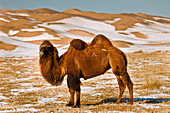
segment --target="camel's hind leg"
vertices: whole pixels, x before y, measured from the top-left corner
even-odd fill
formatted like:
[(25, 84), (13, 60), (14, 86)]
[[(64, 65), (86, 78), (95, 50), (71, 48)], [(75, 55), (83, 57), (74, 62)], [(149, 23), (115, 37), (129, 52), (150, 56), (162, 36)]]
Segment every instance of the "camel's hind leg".
[(127, 85), (129, 92), (130, 96), (130, 100), (129, 104), (133, 104), (133, 83), (130, 78), (127, 72), (123, 72), (125, 73), (121, 73), (120, 76), (120, 77), (125, 85)]
[(129, 90), (130, 97), (130, 101), (129, 104), (133, 104), (133, 84), (127, 72), (127, 67), (125, 62), (124, 59), (123, 61), (124, 57), (121, 58), (121, 56), (114, 57), (116, 56), (115, 54), (111, 54), (112, 59), (111, 57), (109, 61), (110, 67), (111, 67), (113, 72), (117, 77), (120, 90), (120, 95), (117, 101), (117, 103), (119, 103), (123, 94), (126, 84)]
[(116, 75), (119, 87), (120, 91), (119, 97), (117, 101), (117, 104), (120, 103), (122, 96), (126, 87), (126, 86), (123, 82), (121, 78), (117, 75)]
[(133, 104), (133, 84), (128, 74), (125, 69), (127, 68), (122, 69), (117, 66), (111, 65), (113, 73), (116, 75), (118, 81), (120, 92), (119, 99), (118, 97), (117, 103), (119, 103), (120, 102), (124, 91), (126, 86), (126, 84), (129, 90), (130, 97), (130, 101), (129, 104)]

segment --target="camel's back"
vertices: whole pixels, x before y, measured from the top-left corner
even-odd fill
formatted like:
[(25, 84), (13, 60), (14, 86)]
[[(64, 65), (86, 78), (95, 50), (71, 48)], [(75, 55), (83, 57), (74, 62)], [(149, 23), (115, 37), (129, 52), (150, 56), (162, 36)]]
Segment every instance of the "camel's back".
[(78, 66), (83, 74), (84, 76), (84, 78), (90, 78), (99, 75), (104, 74), (110, 67), (109, 61), (111, 61), (111, 59), (116, 59), (116, 62), (120, 62), (119, 63), (125, 60), (123, 55), (121, 54), (124, 52), (122, 52), (118, 49), (116, 47), (106, 46), (97, 45), (93, 45), (88, 47), (84, 50), (80, 52), (79, 53), (75, 58), (76, 62), (77, 62)]

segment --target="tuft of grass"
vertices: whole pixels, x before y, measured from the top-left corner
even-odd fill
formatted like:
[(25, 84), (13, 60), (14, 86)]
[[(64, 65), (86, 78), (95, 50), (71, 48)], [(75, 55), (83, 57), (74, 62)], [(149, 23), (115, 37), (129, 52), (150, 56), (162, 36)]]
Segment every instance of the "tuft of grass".
[(143, 85), (142, 84), (142, 88), (147, 89), (151, 89), (151, 90), (155, 89), (159, 89), (163, 84), (158, 77), (146, 77), (145, 75), (145, 81)]

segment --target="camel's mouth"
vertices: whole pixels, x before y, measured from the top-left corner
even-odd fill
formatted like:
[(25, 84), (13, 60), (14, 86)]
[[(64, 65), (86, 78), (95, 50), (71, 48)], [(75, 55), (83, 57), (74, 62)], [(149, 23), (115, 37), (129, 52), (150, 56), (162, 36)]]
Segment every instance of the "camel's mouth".
[(45, 48), (46, 47), (40, 47), (40, 52), (39, 53), (40, 57), (46, 56), (48, 52), (47, 51)]
[(39, 53), (40, 57), (44, 56), (45, 55), (44, 52), (40, 51)]

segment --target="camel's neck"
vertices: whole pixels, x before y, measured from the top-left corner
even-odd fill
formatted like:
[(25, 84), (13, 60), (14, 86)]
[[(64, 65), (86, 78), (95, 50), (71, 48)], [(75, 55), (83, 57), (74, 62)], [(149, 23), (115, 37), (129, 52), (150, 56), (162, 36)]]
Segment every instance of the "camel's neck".
[(58, 56), (52, 56), (48, 55), (50, 56), (44, 58), (40, 58), (40, 67), (42, 76), (51, 84), (54, 85), (60, 85), (62, 82), (65, 74), (64, 71), (60, 65), (59, 66)]

